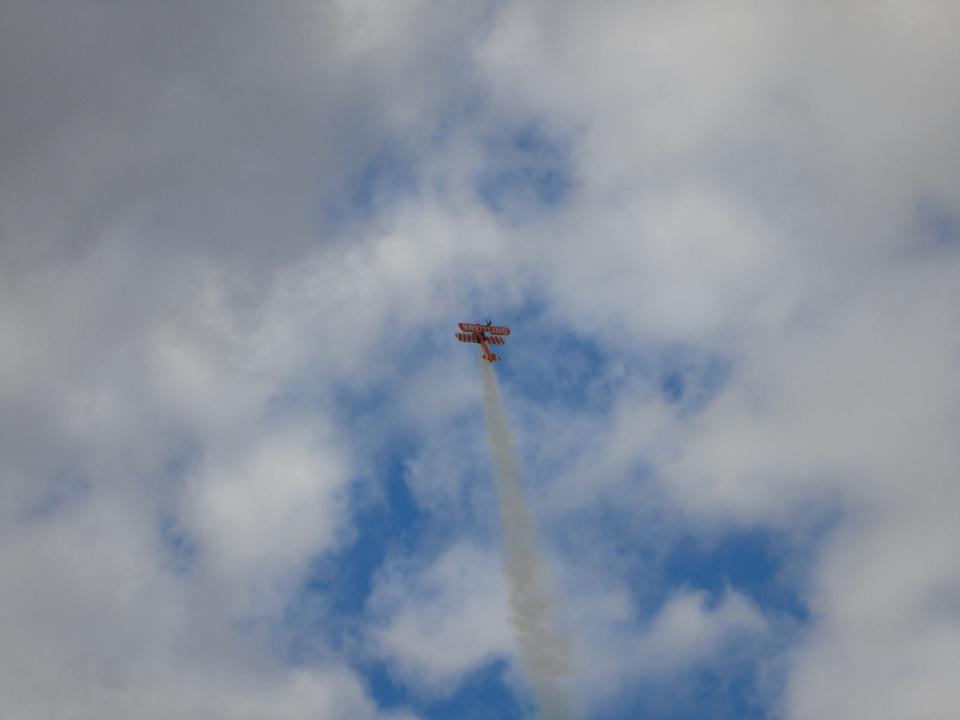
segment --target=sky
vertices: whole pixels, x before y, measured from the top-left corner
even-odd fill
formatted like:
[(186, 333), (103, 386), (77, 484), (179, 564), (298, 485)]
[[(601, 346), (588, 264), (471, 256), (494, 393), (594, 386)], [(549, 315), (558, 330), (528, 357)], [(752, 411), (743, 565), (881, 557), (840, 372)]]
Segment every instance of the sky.
[(534, 696), (512, 629), (501, 532), (476, 348), (455, 342), (456, 323), (490, 319), (513, 328), (496, 370), (550, 591), (550, 626), (567, 651), (563, 688), (575, 719), (952, 719), (960, 705), (960, 133), (960, 4), (946, 0), (905, 3), (485, 0), (116, 2), (112, 0), (5, 0), (0, 22), (0, 706), (16, 720), (212, 719), (502, 720), (535, 717)]

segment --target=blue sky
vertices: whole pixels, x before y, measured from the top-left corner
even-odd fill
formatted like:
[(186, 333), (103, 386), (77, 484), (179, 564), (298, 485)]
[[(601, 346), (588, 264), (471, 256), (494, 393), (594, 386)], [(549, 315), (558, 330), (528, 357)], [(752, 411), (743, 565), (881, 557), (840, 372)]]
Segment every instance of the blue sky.
[[(708, 607), (717, 605), (732, 588), (777, 618), (780, 632), (798, 633), (808, 611), (796, 583), (784, 575), (784, 558), (810, 553), (816, 546), (817, 534), (793, 546), (773, 529), (757, 528), (705, 531), (694, 526), (672, 530), (668, 542), (632, 525), (631, 514), (610, 506), (580, 512), (575, 529), (554, 529), (551, 539), (570, 561), (577, 557), (583, 543), (596, 544), (613, 559), (618, 574), (640, 616), (653, 616), (678, 588), (703, 593)], [(559, 406), (570, 412), (608, 413), (621, 378), (608, 380), (612, 362), (632, 365), (622, 375), (646, 375), (665, 403), (696, 413), (722, 385), (726, 371), (720, 359), (695, 360), (692, 353), (674, 349), (652, 352), (652, 359), (606, 357), (601, 348), (558, 327), (541, 323), (542, 311), (526, 307), (510, 313), (516, 334), (510, 338), (510, 361), (498, 367), (510, 398), (541, 407)], [(320, 558), (287, 612), (296, 615), (317, 601), (327, 606), (322, 632), (333, 632), (335, 645), (339, 629), (355, 633), (383, 563), (392, 556), (435, 552), (436, 545), (454, 541), (459, 533), (495, 533), (496, 520), (471, 518), (471, 509), (465, 511), (466, 523), (454, 530), (419, 506), (407, 484), (407, 464), (419, 447), (400, 427), (377, 447), (372, 471), (381, 492), (368, 506), (358, 500), (355, 535), (335, 555)], [(723, 669), (693, 666), (671, 681), (695, 689), (679, 695), (660, 685), (629, 690), (603, 711), (606, 717), (765, 717), (756, 675), (761, 659), (740, 654), (726, 662)], [(507, 676), (503, 657), (494, 657), (475, 666), (458, 681), (455, 691), (425, 697), (411, 690), (381, 660), (365, 659), (356, 664), (377, 703), (384, 708), (411, 707), (423, 718), (518, 718), (530, 712), (530, 699)], [(349, 396), (343, 401), (343, 413), (361, 427), (369, 417), (384, 414), (395, 399), (389, 389), (380, 388), (361, 398)], [(490, 468), (485, 464), (471, 472), (466, 482), (491, 484)], [(486, 439), (474, 423), (463, 437), (483, 451)], [(293, 637), (294, 657), (301, 637)], [(465, 410), (476, 420), (477, 407)], [(484, 539), (496, 546), (496, 538)]]
[(953, 670), (960, 662), (957, 488), (960, 175), (957, 8), (948, 2), (837, 7), (799, 2), (753, 4), (496, 1), (454, 5), (405, 2), (138, 4), (12, 1), (0, 11), (0, 85), (8, 110), (0, 121), (0, 558), (0, 697), (13, 717), (430, 720), (536, 717), (536, 696), (512, 609), (476, 348), (455, 342), (456, 323), (490, 319), (513, 329), (496, 367), (536, 537), (571, 720), (646, 718), (950, 718), (960, 703)]

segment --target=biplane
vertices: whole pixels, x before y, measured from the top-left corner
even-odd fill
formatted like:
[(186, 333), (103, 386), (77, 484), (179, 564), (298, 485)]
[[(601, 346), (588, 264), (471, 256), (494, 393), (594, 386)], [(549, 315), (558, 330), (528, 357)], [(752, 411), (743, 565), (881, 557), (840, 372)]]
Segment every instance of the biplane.
[(455, 337), (462, 342), (479, 344), (483, 352), (483, 358), (489, 362), (502, 361), (502, 357), (490, 351), (488, 345), (501, 345), (505, 343), (504, 337), (510, 335), (510, 328), (503, 326), (493, 326), (491, 321), (484, 324), (458, 323), (461, 332), (455, 333)]

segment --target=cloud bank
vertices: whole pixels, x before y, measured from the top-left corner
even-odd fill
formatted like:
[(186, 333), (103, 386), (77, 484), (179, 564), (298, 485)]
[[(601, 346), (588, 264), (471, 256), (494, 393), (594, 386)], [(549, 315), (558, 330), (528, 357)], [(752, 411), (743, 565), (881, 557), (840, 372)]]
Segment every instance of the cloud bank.
[[(484, 455), (476, 370), (449, 340), (454, 322), (488, 314), (514, 324), (507, 361), (508, 409), (571, 638), (574, 700), (582, 717), (699, 712), (693, 687), (737, 687), (715, 711), (764, 717), (949, 718), (960, 702), (949, 672), (960, 660), (956, 473), (960, 424), (960, 162), (957, 11), (955, 4), (665, 3), (493, 2), (452, 9), (422, 2), (147, 5), (7, 2), (0, 14), (0, 299), (0, 573), (0, 694), (11, 717), (466, 717), (436, 698), (460, 698), (484, 667), (506, 663), (502, 694), (520, 693), (496, 561), (495, 500)], [(753, 532), (769, 539), (762, 578), (735, 544), (724, 572), (677, 557), (686, 537), (702, 557), (721, 562), (727, 540)]]

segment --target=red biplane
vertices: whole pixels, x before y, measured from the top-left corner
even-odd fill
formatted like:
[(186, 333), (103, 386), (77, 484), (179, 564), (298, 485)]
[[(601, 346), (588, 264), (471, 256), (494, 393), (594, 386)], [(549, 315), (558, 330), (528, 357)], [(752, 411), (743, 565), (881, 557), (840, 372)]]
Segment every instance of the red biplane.
[(462, 342), (480, 344), (483, 351), (483, 358), (489, 362), (495, 362), (503, 359), (490, 351), (488, 344), (501, 345), (505, 344), (504, 336), (510, 335), (510, 328), (503, 326), (495, 326), (489, 321), (483, 324), (458, 323), (461, 332), (455, 333), (455, 337)]

